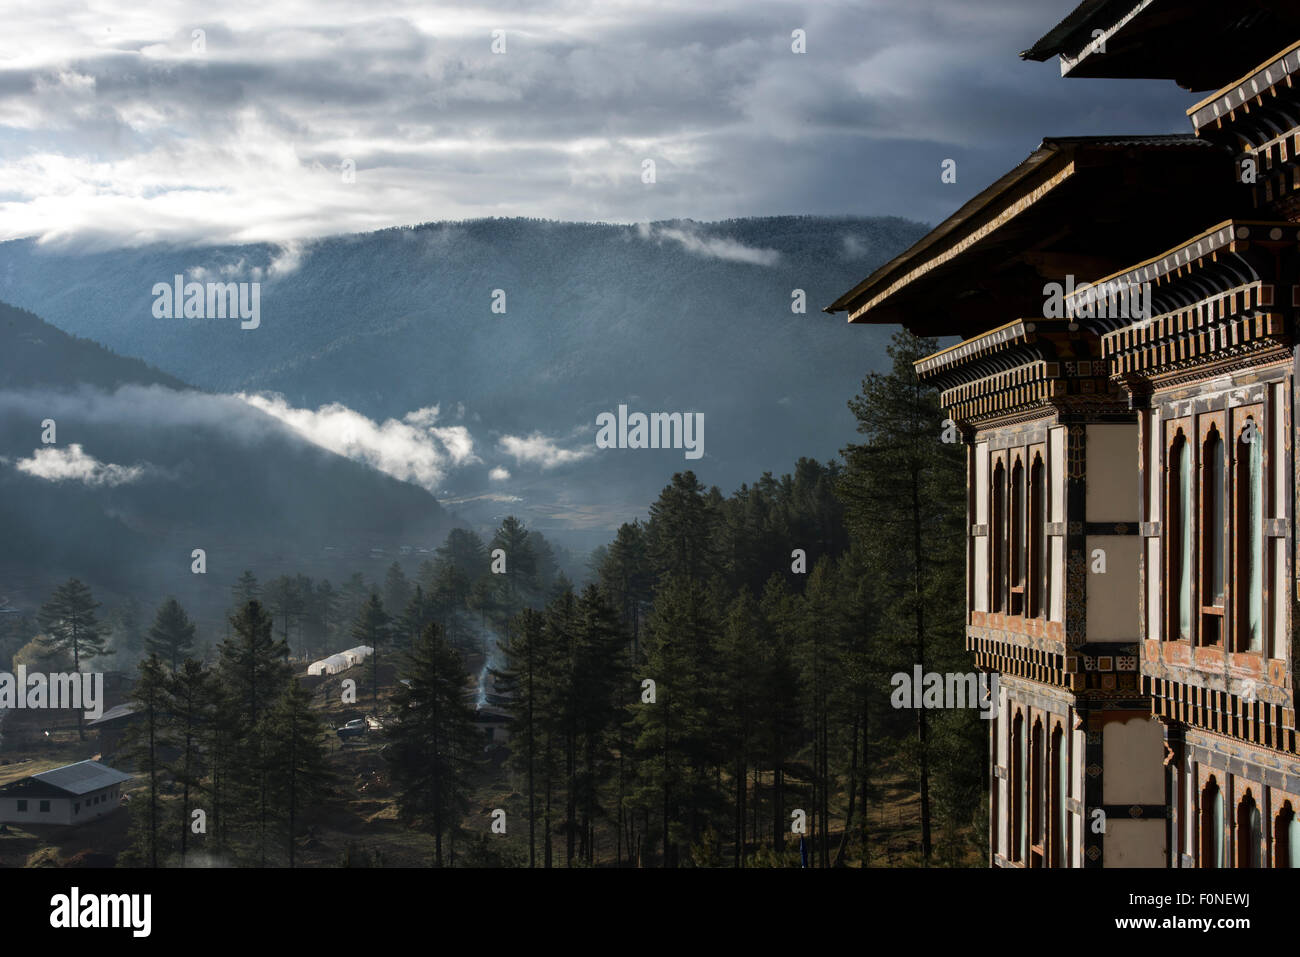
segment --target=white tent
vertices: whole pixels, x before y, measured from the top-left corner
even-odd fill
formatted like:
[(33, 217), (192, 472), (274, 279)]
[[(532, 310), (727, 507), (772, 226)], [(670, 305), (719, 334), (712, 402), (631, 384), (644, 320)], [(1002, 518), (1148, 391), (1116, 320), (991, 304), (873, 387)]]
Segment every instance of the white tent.
[(349, 666), (359, 664), (375, 652), (372, 646), (358, 646), (340, 653), (349, 660)]
[(349, 668), (354, 662), (343, 652), (312, 663), (306, 672), (310, 675), (332, 675), (337, 674)]

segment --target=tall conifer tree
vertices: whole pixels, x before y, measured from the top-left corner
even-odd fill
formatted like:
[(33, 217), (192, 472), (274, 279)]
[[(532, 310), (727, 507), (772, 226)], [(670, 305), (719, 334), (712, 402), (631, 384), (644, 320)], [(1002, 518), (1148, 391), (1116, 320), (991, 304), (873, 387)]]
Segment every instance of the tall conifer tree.
[[(882, 637), (894, 647), (895, 670), (910, 672), (915, 664), (927, 672), (938, 662), (959, 657), (963, 643), (965, 465), (961, 444), (944, 442), (944, 417), (935, 391), (918, 381), (913, 363), (937, 350), (937, 340), (917, 338), (904, 331), (896, 333), (888, 350), (893, 365), (889, 373), (872, 373), (863, 381), (862, 392), (849, 403), (864, 441), (845, 448), (846, 467), (838, 484), (851, 534), (865, 546), (882, 600)], [(921, 808), (921, 848), (927, 864), (932, 854), (931, 735), (926, 709), (916, 708), (914, 739)]]

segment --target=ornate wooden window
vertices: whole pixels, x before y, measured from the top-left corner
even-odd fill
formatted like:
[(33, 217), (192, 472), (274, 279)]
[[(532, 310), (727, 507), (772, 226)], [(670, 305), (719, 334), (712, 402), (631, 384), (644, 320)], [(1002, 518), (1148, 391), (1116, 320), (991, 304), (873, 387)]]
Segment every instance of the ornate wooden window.
[(1051, 867), (1059, 868), (1069, 866), (1066, 851), (1068, 817), (1066, 801), (1068, 793), (1068, 756), (1065, 751), (1066, 739), (1061, 726), (1058, 722), (1052, 731), (1049, 754), (1048, 837), (1048, 857)]
[(1006, 508), (1007, 480), (1004, 456), (999, 455), (994, 459), (991, 486), (990, 531), (990, 610), (995, 613), (1005, 612), (1004, 594), (1006, 570)]
[(1166, 565), (1166, 636), (1183, 640), (1191, 640), (1193, 626), (1194, 566), (1193, 451), (1185, 426), (1190, 426), (1190, 420), (1168, 422), (1165, 489)]
[(1011, 805), (1012, 829), (1011, 856), (1013, 861), (1024, 862), (1027, 857), (1027, 827), (1026, 815), (1027, 805), (1025, 792), (1026, 776), (1027, 741), (1024, 731), (1024, 712), (1018, 712), (1013, 721), (1011, 747)]
[(1235, 651), (1263, 654), (1267, 627), (1264, 579), (1267, 571), (1264, 548), (1264, 529), (1266, 485), (1264, 471), (1266, 436), (1262, 405), (1233, 409), (1235, 444), (1234, 480), (1233, 487), (1235, 502), (1234, 561)]
[(1035, 720), (1031, 736), (1030, 786), (1031, 852), (1030, 863), (1032, 867), (1042, 867), (1045, 860), (1045, 825), (1044, 818), (1046, 791), (1045, 771), (1045, 742), (1044, 729), (1041, 720)]
[(1165, 831), (1167, 854), (1165, 867), (1177, 867), (1179, 860), (1181, 830), (1177, 825), (1182, 819), (1183, 812), (1180, 807), (1181, 793), (1179, 771), (1176, 763), (1172, 762), (1166, 765), (1166, 808)]
[(1224, 849), (1224, 799), (1215, 777), (1211, 775), (1202, 791), (1200, 811), (1201, 821), (1200, 850), (1200, 868), (1221, 868), (1225, 866)]
[(1045, 618), (1049, 616), (1048, 518), (1047, 447), (1044, 442), (1033, 445), (995, 452), (990, 455), (988, 527), (989, 612), (1026, 617)]
[(1236, 867), (1241, 868), (1253, 868), (1261, 866), (1260, 861), (1262, 835), (1261, 814), (1250, 789), (1247, 789), (1238, 806), (1236, 828)]
[(1229, 512), (1227, 505), (1227, 459), (1224, 439), (1223, 412), (1203, 413), (1199, 418), (1201, 459), (1200, 466), (1200, 585), (1201, 591), (1199, 644), (1203, 646), (1221, 646), (1226, 630), (1225, 609), (1227, 598), (1227, 543)]
[[(1002, 835), (1007, 832), (1000, 818), (1000, 791), (1003, 779), (995, 773), (989, 775), (990, 807), (989, 821), (990, 831), (991, 856), (1000, 853)], [(1001, 744), (1004, 739), (1004, 723), (1000, 716), (1001, 708), (994, 710), (991, 722), (991, 763), (995, 772), (999, 769)]]
[(1041, 448), (1031, 449), (1032, 462), (1029, 475), (1028, 528), (1028, 604), (1027, 613), (1029, 617), (1046, 617), (1048, 605), (1046, 584), (1047, 580), (1047, 564), (1045, 560), (1047, 546), (1046, 523), (1046, 469)]
[(1011, 471), (1009, 518), (1010, 527), (1008, 539), (1009, 553), (1008, 567), (1010, 572), (1010, 591), (1009, 611), (1010, 615), (1024, 615), (1026, 594), (1026, 488), (1026, 477), (1023, 457), (1018, 453), (1014, 456)]
[(1300, 823), (1290, 800), (1284, 802), (1274, 822), (1273, 860), (1275, 868), (1300, 868)]

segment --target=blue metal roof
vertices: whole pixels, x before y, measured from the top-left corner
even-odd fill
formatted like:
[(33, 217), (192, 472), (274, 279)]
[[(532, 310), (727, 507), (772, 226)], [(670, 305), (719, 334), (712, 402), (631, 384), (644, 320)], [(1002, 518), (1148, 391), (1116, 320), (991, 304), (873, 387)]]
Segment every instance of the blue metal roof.
[(33, 775), (32, 779), (58, 788), (74, 795), (80, 795), (105, 788), (131, 779), (132, 775), (113, 769), (96, 761), (88, 760)]

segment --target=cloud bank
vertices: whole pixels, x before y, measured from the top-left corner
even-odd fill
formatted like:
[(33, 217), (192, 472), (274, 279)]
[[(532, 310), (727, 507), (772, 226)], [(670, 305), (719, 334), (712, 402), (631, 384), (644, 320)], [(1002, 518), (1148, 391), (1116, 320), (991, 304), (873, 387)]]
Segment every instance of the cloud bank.
[(464, 426), (439, 427), (434, 425), (439, 414), (436, 406), (410, 412), (401, 421), (391, 418), (379, 423), (339, 403), (331, 403), (314, 410), (290, 406), (282, 396), (240, 393), (236, 398), (282, 422), (303, 438), (327, 450), (372, 467), (393, 477), (435, 491), (446, 477), (450, 468), (481, 462), (473, 450), (473, 440)]
[[(1076, 5), (1076, 0), (925, 0), (847, 3), (652, 0), (539, 0), (525, 4), (479, 0), (438, 8), (414, 0), (257, 3), (186, 0), (146, 9), (122, 0), (105, 0), (90, 10), (75, 0), (52, 0), (6, 20), (0, 51), (0, 237), (102, 245), (277, 243), (281, 249), (268, 277), (293, 269), (305, 239), (406, 223), (506, 215), (625, 223), (792, 213), (894, 215), (933, 221), (948, 213), (1027, 154), (1044, 135), (1185, 131), (1182, 110), (1196, 98), (1168, 83), (1061, 80), (1054, 64), (1024, 64), (1016, 56)], [(940, 183), (943, 159), (958, 160), (958, 185)], [(699, 253), (733, 258), (750, 252), (705, 246)], [(646, 159), (656, 162), (655, 182), (641, 180)], [(794, 30), (806, 37), (806, 53), (794, 52)], [(492, 50), (496, 30), (504, 31), (505, 48)]]
[(548, 470), (582, 460), (592, 455), (594, 451), (589, 448), (572, 450), (563, 448), (554, 440), (537, 431), (526, 437), (507, 435), (500, 438), (499, 447), (505, 453), (514, 457), (517, 463), (537, 466), (544, 470)]
[(80, 444), (74, 443), (66, 447), (47, 447), (34, 450), (31, 457), (17, 460), (14, 467), (20, 472), (52, 482), (79, 482), (87, 486), (101, 486), (114, 487), (136, 481), (146, 474), (147, 469), (145, 465), (124, 466), (100, 461), (85, 452)]

